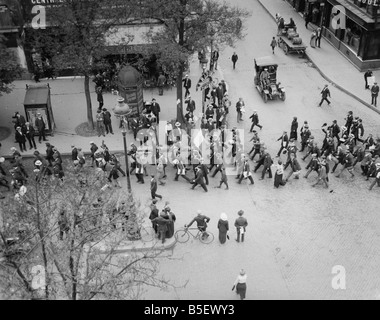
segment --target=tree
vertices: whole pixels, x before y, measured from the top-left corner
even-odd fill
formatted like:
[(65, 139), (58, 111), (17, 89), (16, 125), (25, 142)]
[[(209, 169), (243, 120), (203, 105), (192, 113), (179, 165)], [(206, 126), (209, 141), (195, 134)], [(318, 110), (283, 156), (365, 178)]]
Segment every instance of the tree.
[(62, 0), (58, 5), (46, 10), (47, 20), (50, 25), (49, 31), (35, 30), (33, 46), (51, 57), (51, 63), (53, 68), (58, 69), (72, 69), (75, 74), (84, 76), (84, 85), (87, 107), (87, 119), (89, 130), (94, 128), (90, 90), (90, 77), (99, 70), (103, 70), (108, 66), (102, 58), (107, 47), (106, 36), (118, 30), (115, 26), (119, 24), (121, 20), (125, 21), (131, 16), (134, 0), (129, 1), (131, 5), (125, 6), (122, 0), (99, 0), (95, 1), (89, 0)]
[(5, 40), (4, 36), (0, 35), (0, 97), (4, 93), (10, 93), (12, 90), (12, 82), (21, 76), (22, 70), (18, 63), (17, 58), (13, 52), (6, 48), (4, 44), (4, 40)]
[[(104, 191), (99, 190), (106, 182), (106, 178), (100, 168), (94, 175), (93, 169), (84, 169), (78, 173), (69, 170), (65, 174), (65, 180), (44, 178), (39, 171), (31, 178), (25, 194), (15, 198), (8, 198), (2, 207), (3, 224), (0, 228), (0, 248), (3, 247), (3, 257), (0, 256), (0, 295), (12, 299), (69, 299), (73, 300), (110, 299), (134, 299), (141, 298), (143, 285), (165, 288), (171, 285), (168, 281), (157, 276), (158, 257), (164, 252), (158, 248), (142, 253), (135, 252), (121, 257), (115, 254), (115, 249), (121, 244), (128, 240), (128, 234), (119, 229), (128, 227), (125, 217), (115, 214), (114, 210), (124, 199), (130, 220), (134, 217), (136, 222), (141, 215), (138, 206), (132, 195), (108, 189)], [(109, 251), (100, 250), (105, 245)], [(16, 234), (20, 240), (15, 240)]]
[(245, 10), (228, 5), (224, 2), (213, 0), (158, 0), (156, 1), (147, 1), (148, 13), (152, 14), (152, 18), (157, 18), (163, 20), (166, 28), (162, 32), (150, 33), (147, 34), (148, 38), (156, 45), (150, 49), (156, 54), (161, 65), (166, 66), (174, 66), (177, 77), (177, 97), (181, 102), (177, 107), (177, 121), (184, 122), (182, 98), (182, 80), (185, 67), (191, 57), (196, 51), (213, 44), (220, 46), (226, 45), (233, 46), (237, 40), (243, 39), (245, 35), (244, 32), (243, 21), (251, 14)]

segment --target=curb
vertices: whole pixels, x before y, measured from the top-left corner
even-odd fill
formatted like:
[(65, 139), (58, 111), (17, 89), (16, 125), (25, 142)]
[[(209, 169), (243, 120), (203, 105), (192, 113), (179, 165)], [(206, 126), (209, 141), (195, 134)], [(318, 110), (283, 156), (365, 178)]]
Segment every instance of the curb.
[[(167, 240), (165, 244), (160, 244), (160, 240), (148, 245), (140, 247), (133, 247), (132, 245), (128, 246), (121, 246), (113, 249), (114, 254), (119, 254), (131, 252), (143, 252), (153, 250), (163, 251), (164, 250), (169, 250), (173, 248), (177, 242), (174, 237), (172, 238)], [(110, 249), (100, 249), (101, 248), (98, 249), (100, 253), (106, 254), (110, 253)]]
[[(307, 58), (307, 59), (313, 63), (313, 65), (323, 78), (330, 83), (339, 90), (353, 98), (365, 106), (374, 111), (380, 114), (380, 110), (378, 108), (374, 107), (360, 98), (333, 81), (321, 71), (321, 70), (317, 65), (310, 57), (306, 51), (305, 50), (305, 54)], [(276, 22), (275, 18), (272, 14), (265, 6), (262, 2), (261, 0), (257, 0), (258, 2), (267, 13)]]

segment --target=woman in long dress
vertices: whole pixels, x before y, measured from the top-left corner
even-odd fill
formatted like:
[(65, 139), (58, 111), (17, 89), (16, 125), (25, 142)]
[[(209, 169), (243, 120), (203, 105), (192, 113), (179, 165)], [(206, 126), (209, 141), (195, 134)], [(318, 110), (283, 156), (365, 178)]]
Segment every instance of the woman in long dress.
[(246, 291), (247, 287), (246, 283), (247, 279), (247, 276), (244, 270), (245, 269), (241, 269), (239, 274), (237, 278), (234, 283), (232, 290), (236, 289), (236, 294), (239, 294), (241, 300), (245, 299), (246, 295)]
[(168, 239), (174, 236), (174, 222), (176, 221), (176, 217), (174, 213), (172, 212), (171, 211), (170, 207), (165, 207), (163, 211), (165, 212), (165, 214), (164, 218), (170, 220), (170, 222), (167, 226), (167, 229), (165, 237)]
[(278, 163), (276, 167), (276, 171), (274, 181), (274, 187), (277, 188), (281, 185), (283, 184), (283, 177), (284, 169), (283, 164), (281, 160), (278, 160)]
[(221, 244), (224, 244), (226, 242), (227, 234), (227, 233), (229, 229), (228, 218), (226, 214), (224, 213), (222, 213), (218, 222), (218, 224), (217, 226), (219, 230), (219, 240)]

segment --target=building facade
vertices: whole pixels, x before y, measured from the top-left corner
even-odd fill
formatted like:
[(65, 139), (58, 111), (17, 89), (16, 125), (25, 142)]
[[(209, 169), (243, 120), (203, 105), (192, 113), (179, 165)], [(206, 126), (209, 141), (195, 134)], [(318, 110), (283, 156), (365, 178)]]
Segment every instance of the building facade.
[(287, 0), (296, 10), (304, 15), (309, 12), (311, 18), (311, 22), (318, 26), (323, 27), (323, 34), (326, 39), (361, 71), (368, 69), (376, 69), (380, 68), (380, 0)]

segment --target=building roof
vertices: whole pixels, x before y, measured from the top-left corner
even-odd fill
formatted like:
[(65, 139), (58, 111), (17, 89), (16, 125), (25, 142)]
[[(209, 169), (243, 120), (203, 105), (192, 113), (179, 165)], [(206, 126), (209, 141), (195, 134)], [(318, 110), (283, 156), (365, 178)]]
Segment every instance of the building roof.
[(271, 56), (267, 56), (263, 57), (255, 58), (255, 61), (258, 66), (263, 66), (278, 65), (274, 58)]
[(27, 89), (24, 101), (24, 105), (45, 105), (48, 103), (49, 93), (49, 88), (47, 87), (36, 86), (32, 87), (31, 86), (27, 88)]

